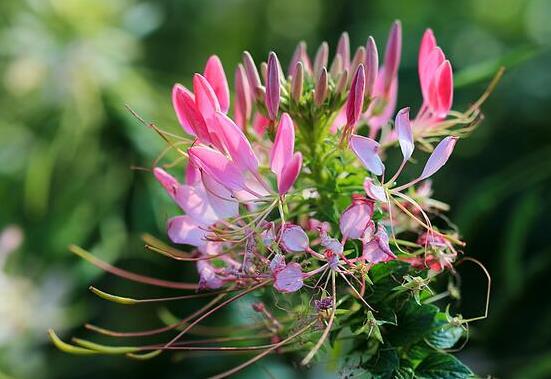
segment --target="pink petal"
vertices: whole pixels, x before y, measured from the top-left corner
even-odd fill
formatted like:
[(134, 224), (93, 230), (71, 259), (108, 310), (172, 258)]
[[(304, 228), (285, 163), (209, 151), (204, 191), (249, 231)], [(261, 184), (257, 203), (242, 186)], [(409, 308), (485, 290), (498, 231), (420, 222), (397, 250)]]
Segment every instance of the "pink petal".
[(205, 260), (201, 260), (197, 262), (197, 268), (200, 278), (199, 284), (201, 288), (216, 289), (222, 287), (224, 283), (223, 279), (219, 277), (211, 263)]
[(294, 184), (300, 172), (302, 165), (302, 155), (300, 152), (296, 152), (290, 162), (284, 167), (279, 175), (277, 175), (277, 179), (278, 191), (280, 195), (286, 194), (289, 190)]
[(305, 251), (309, 246), (309, 239), (307, 235), (301, 227), (297, 225), (289, 224), (285, 224), (282, 228), (281, 241), (283, 249), (291, 253), (296, 253)]
[(270, 159), (270, 165), (271, 169), (276, 175), (280, 175), (284, 167), (289, 163), (293, 156), (295, 138), (295, 134), (293, 122), (289, 115), (287, 113), (283, 113), (280, 120), (271, 152)]
[(301, 267), (298, 263), (289, 263), (286, 267), (275, 273), (274, 278), (274, 286), (279, 292), (288, 293), (295, 292), (302, 288), (303, 284), (303, 276), (302, 272)]
[(423, 35), (420, 46), (419, 50), (418, 61), (418, 72), (422, 89), (426, 82), (424, 80), (424, 69), (429, 56), (432, 51), (437, 45), (435, 37), (431, 29), (427, 29)]
[(371, 172), (376, 175), (382, 175), (384, 170), (384, 166), (378, 154), (379, 144), (373, 139), (357, 135), (352, 135), (350, 140), (350, 144), (351, 148), (356, 155), (365, 167)]
[(203, 224), (207, 225), (215, 223), (219, 217), (211, 206), (206, 192), (204, 186), (193, 186), (183, 185), (178, 188), (176, 195), (176, 200), (179, 205), (185, 212), (188, 215), (195, 220), (199, 221)]
[(217, 112), (215, 117), (224, 147), (234, 163), (243, 171), (248, 170), (255, 173), (258, 169), (258, 160), (248, 140), (241, 129), (228, 117), (221, 112)]
[(398, 87), (398, 80), (396, 76), (391, 85), (389, 92), (385, 95), (383, 86), (384, 82), (382, 73), (385, 71), (383, 66), (379, 71), (377, 78), (373, 95), (374, 99), (371, 103), (366, 114), (370, 129), (370, 136), (374, 137), (379, 129), (390, 121), (396, 107)]
[(346, 107), (347, 125), (354, 126), (358, 121), (363, 108), (365, 89), (365, 72), (363, 64), (360, 64), (357, 69), (355, 73), (351, 83), (351, 87), (347, 101)]
[(220, 219), (225, 219), (238, 216), (239, 212), (239, 205), (237, 201), (233, 199), (232, 194), (227, 188), (219, 183), (204, 172), (201, 175), (202, 182), (206, 192), (208, 200), (210, 204)]
[(412, 129), (409, 117), (409, 107), (400, 110), (397, 115), (395, 121), (395, 126), (400, 146), (403, 156), (403, 160), (404, 162), (410, 159), (414, 149), (414, 142)]
[(256, 132), (259, 137), (263, 136), (266, 130), (270, 123), (270, 120), (262, 115), (261, 113), (256, 113), (253, 119), (253, 130)]
[(314, 75), (317, 77), (323, 67), (327, 67), (328, 62), (329, 48), (327, 42), (323, 42), (318, 49), (318, 50), (315, 57), (314, 64)]
[(153, 174), (158, 181), (164, 188), (169, 195), (170, 195), (172, 199), (175, 199), (176, 193), (180, 185), (176, 179), (161, 168), (155, 167), (153, 170)]
[(281, 254), (276, 254), (269, 264), (270, 271), (273, 273), (276, 273), (280, 271), (284, 268), (286, 267), (285, 259), (283, 255)]
[(429, 158), (423, 170), (419, 180), (425, 179), (431, 176), (438, 171), (441, 167), (445, 165), (452, 153), (458, 138), (453, 136), (446, 137), (438, 144)]
[(231, 190), (237, 190), (242, 188), (244, 183), (244, 178), (237, 166), (218, 151), (208, 147), (200, 146), (193, 146), (188, 152), (193, 164), (205, 172), (214, 179), (226, 187)]
[(383, 187), (375, 184), (372, 178), (367, 177), (364, 181), (364, 184), (363, 184), (365, 191), (369, 198), (379, 201), (384, 202), (388, 201), (387, 200), (387, 196)]
[(176, 84), (173, 88), (172, 96), (173, 104), (175, 110), (178, 118), (183, 128), (187, 131), (188, 126), (191, 130), (191, 135), (197, 136), (200, 141), (207, 144), (210, 143), (210, 137), (204, 120), (196, 105), (194, 97), (186, 88), (178, 84)]
[(215, 93), (219, 103), (221, 111), (224, 113), (227, 113), (230, 104), (228, 83), (226, 77), (222, 64), (218, 56), (212, 55), (208, 60), (206, 64), (204, 72), (204, 76), (210, 84)]
[(400, 21), (395, 21), (390, 30), (385, 52), (384, 67), (383, 78), (384, 76), (384, 92), (388, 93), (393, 81), (397, 76), (399, 66), (401, 57), (401, 43), (402, 45), (401, 25)]
[(188, 160), (188, 162), (186, 170), (185, 183), (188, 185), (194, 185), (198, 183), (200, 179), (200, 172), (198, 168), (190, 161), (192, 160)]
[(235, 89), (236, 93), (235, 100), (235, 111), (234, 111), (236, 123), (240, 126), (241, 129), (244, 129), (251, 115), (251, 107), (252, 109), (251, 101), (252, 97), (250, 88), (244, 68), (240, 63), (236, 69), (235, 76)]
[(374, 209), (372, 202), (366, 200), (362, 201), (356, 201), (347, 208), (342, 214), (339, 221), (339, 226), (342, 234), (345, 238), (356, 239), (362, 238), (367, 227), (371, 220)]
[(271, 120), (275, 120), (277, 117), (279, 108), (280, 100), (280, 81), (279, 62), (277, 57), (275, 53), (271, 52), (269, 55), (267, 67), (266, 99), (266, 104), (268, 115)]
[(214, 117), (214, 115), (216, 112), (221, 110), (219, 102), (217, 97), (212, 87), (206, 78), (199, 74), (195, 74), (193, 78), (193, 85), (197, 107), (197, 108), (202, 115), (205, 120), (209, 120)]
[(207, 233), (204, 226), (200, 224), (190, 216), (187, 215), (183, 216), (179, 216), (169, 219), (168, 224), (168, 235), (171, 241), (175, 243), (192, 245), (197, 247), (205, 245), (206, 243), (205, 237)]
[(397, 258), (391, 250), (388, 243), (388, 237), (384, 228), (380, 227), (379, 226), (379, 230), (371, 241), (363, 243), (363, 247), (362, 258), (369, 262), (374, 263), (386, 262)]
[(365, 95), (370, 97), (373, 93), (375, 84), (377, 79), (378, 69), (378, 53), (376, 44), (374, 39), (370, 36), (368, 39), (366, 46), (366, 56), (365, 69), (366, 73), (365, 86)]
[[(180, 96), (185, 96), (189, 97), (194, 102), (194, 95), (188, 89), (183, 86), (179, 84), (175, 84), (172, 91), (172, 99), (173, 107), (177, 116), (179, 122), (185, 132), (193, 136), (197, 135), (196, 134), (193, 127), (191, 123), (188, 119), (186, 113), (182, 108), (186, 106), (185, 102), (180, 100)], [(180, 95), (180, 91), (184, 93), (183, 95)]]
[(433, 96), (431, 98), (430, 88), (432, 83), (434, 82), (435, 75), (438, 68), (445, 60), (445, 56), (443, 52), (439, 47), (435, 47), (429, 54), (424, 62), (424, 66), (419, 69), (420, 73), (420, 79), (421, 87), (423, 98), (427, 103), (432, 110), (438, 107), (438, 102), (437, 98)]
[(451, 108), (453, 100), (453, 75), (450, 62), (446, 59), (438, 68), (435, 73), (429, 89), (429, 96), (434, 100), (430, 101), (433, 105), (433, 110), (436, 116), (442, 118), (446, 117)]

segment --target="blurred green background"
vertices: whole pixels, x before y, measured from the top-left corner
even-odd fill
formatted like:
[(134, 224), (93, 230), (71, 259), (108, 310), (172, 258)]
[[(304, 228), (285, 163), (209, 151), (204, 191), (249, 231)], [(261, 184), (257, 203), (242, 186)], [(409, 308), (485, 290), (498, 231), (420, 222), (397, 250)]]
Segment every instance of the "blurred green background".
[[(125, 103), (163, 128), (178, 128), (169, 100), (173, 82), (189, 83), (193, 72), (201, 71), (209, 54), (219, 54), (233, 87), (233, 71), (245, 48), (259, 61), (272, 49), (287, 63), (298, 40), (307, 41), (311, 55), (324, 39), (334, 48), (340, 32), (349, 31), (353, 47), (363, 43), (371, 33), (382, 50), (391, 21), (402, 19), (404, 35), (398, 106), (419, 107), (420, 97), (416, 68), (418, 43), (425, 28), (431, 26), (456, 72), (455, 109), (462, 110), (481, 93), (493, 72), (501, 65), (509, 67), (504, 78), (484, 108), (486, 119), (470, 138), (460, 143), (451, 162), (435, 179), (435, 196), (452, 204), (451, 216), (468, 242), (466, 253), (482, 261), (492, 273), (493, 285), (489, 319), (471, 325), (471, 341), (458, 355), (479, 374), (508, 378), (551, 378), (551, 304), (549, 300), (551, 183), (551, 0), (391, 1), (269, 0), (149, 0), (19, 0), (0, 3), (0, 378), (200, 378), (220, 371), (243, 359), (235, 356), (169, 356), (146, 362), (129, 361), (119, 357), (73, 357), (57, 351), (48, 343), (46, 330), (53, 326), (64, 337), (89, 334), (80, 326), (87, 321), (127, 330), (154, 327), (158, 321), (155, 307), (127, 308), (97, 299), (86, 290), (89, 285), (132, 296), (167, 295), (166, 291), (130, 284), (104, 274), (66, 251), (71, 242), (89, 248), (100, 257), (126, 268), (174, 280), (194, 281), (194, 268), (145, 253), (139, 234), (164, 235), (164, 221), (175, 211), (148, 173), (131, 167), (149, 166), (164, 147), (155, 134), (141, 126), (124, 107)], [(484, 312), (485, 281), (478, 268), (465, 265), (459, 268), (463, 278), (462, 311), (467, 318)], [(330, 373), (298, 371), (287, 357), (272, 357), (244, 372), (240, 377), (257, 378), (331, 377)], [(235, 322), (243, 310), (236, 306), (219, 316), (219, 322)], [(176, 314), (193, 305), (183, 304), (170, 307)]]

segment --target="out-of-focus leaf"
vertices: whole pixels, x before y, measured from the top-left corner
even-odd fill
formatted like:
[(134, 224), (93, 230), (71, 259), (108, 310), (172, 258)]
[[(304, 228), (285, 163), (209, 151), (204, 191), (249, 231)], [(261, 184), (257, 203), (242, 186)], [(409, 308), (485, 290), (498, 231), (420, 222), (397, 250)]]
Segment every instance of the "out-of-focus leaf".
[(464, 379), (472, 377), (473, 374), (470, 369), (465, 366), (457, 359), (453, 355), (444, 353), (435, 352), (424, 359), (417, 367), (415, 371), (415, 377), (421, 379)]
[(501, 57), (477, 64), (463, 69), (454, 75), (454, 88), (459, 88), (477, 83), (486, 80), (491, 79), (499, 69), (501, 67), (511, 68), (521, 64), (526, 61), (536, 56), (540, 51), (538, 48), (530, 46), (517, 49)]

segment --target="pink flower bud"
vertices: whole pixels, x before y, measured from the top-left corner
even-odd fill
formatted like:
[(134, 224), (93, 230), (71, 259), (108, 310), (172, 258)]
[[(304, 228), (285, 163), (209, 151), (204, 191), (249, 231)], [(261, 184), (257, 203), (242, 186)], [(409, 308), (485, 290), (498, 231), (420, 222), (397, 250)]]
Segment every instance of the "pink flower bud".
[(314, 64), (314, 76), (318, 78), (322, 68), (323, 67), (327, 67), (328, 62), (329, 48), (327, 42), (324, 41), (319, 47), (315, 57)]
[(356, 73), (357, 67), (361, 64), (363, 64), (365, 69), (366, 53), (366, 49), (362, 46), (361, 46), (357, 48), (357, 49), (350, 65), (350, 72)]
[(304, 71), (302, 62), (297, 62), (295, 70), (291, 82), (291, 97), (295, 102), (299, 102), (302, 95), (304, 82)]
[(291, 59), (289, 64), (288, 71), (288, 75), (292, 77), (295, 76), (296, 72), (297, 63), (300, 62), (303, 64), (303, 68), (307, 73), (311, 73), (312, 71), (310, 60), (307, 53), (307, 47), (305, 42), (301, 41), (297, 46)]
[(352, 80), (349, 94), (346, 105), (347, 125), (352, 127), (356, 125), (361, 115), (364, 101), (365, 85), (365, 72), (363, 64), (360, 64), (357, 69)]
[(245, 51), (243, 54), (243, 61), (249, 84), (251, 88), (251, 94), (254, 96), (256, 89), (257, 88), (262, 86), (260, 79), (260, 77), (253, 59), (249, 52)]
[(315, 85), (314, 102), (318, 107), (322, 105), (327, 96), (328, 86), (328, 80), (327, 71), (325, 67), (323, 67)]
[(237, 125), (239, 125), (241, 129), (244, 129), (251, 115), (251, 100), (252, 96), (248, 80), (246, 74), (245, 69), (242, 64), (239, 64), (236, 70), (235, 75), (235, 89), (236, 93), (235, 102), (235, 118)]
[(402, 35), (400, 21), (395, 21), (392, 26), (389, 35), (385, 52), (384, 69), (384, 94), (388, 93), (394, 79), (397, 75), (401, 56)]
[(349, 69), (350, 65), (350, 45), (349, 36), (347, 32), (343, 32), (340, 37), (338, 42), (337, 49), (336, 51), (338, 55), (340, 55), (342, 59), (343, 69)]
[(275, 120), (278, 114), (280, 101), (280, 79), (279, 64), (278, 59), (275, 53), (271, 52), (268, 59), (267, 73), (266, 90), (266, 104), (268, 115), (271, 120)]
[(373, 94), (379, 68), (378, 67), (378, 53), (376, 44), (374, 39), (370, 36), (368, 39), (366, 46), (366, 58), (365, 62), (366, 78), (366, 85), (365, 96), (370, 98)]

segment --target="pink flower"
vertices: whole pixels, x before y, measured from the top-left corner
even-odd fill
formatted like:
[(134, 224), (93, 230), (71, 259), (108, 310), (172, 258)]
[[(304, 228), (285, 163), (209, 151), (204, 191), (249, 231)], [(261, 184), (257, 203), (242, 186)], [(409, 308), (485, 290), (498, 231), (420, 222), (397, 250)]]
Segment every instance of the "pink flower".
[(368, 197), (372, 199), (377, 201), (386, 202), (387, 200), (387, 196), (385, 192), (384, 186), (376, 185), (374, 182), (372, 178), (368, 177), (364, 180), (364, 189)]
[(342, 214), (339, 222), (340, 230), (344, 238), (351, 239), (358, 239), (362, 238), (371, 221), (374, 209), (373, 202), (365, 198), (358, 196), (354, 196), (352, 204), (347, 208), (345, 210)]

